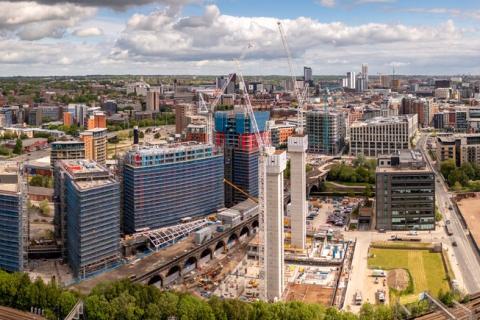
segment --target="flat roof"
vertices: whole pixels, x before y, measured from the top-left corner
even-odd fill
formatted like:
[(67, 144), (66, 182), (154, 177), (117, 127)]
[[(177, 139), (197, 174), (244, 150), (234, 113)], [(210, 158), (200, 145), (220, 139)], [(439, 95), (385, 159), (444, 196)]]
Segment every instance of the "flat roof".
[(18, 169), (19, 171), (18, 164), (15, 162), (9, 161), (0, 162), (0, 191), (4, 191), (12, 193), (15, 193), (19, 191), (18, 180)]
[(376, 117), (362, 121), (356, 121), (351, 124), (351, 127), (361, 127), (370, 125), (391, 124), (402, 123), (407, 122), (411, 117), (412, 119), (413, 115), (400, 115), (400, 116), (378, 117)]

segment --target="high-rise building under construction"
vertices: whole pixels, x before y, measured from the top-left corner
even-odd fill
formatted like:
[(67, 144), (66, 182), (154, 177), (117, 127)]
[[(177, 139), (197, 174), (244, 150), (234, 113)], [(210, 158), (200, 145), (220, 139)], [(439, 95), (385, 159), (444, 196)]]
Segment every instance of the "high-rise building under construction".
[[(215, 112), (215, 144), (224, 149), (225, 165), (225, 178), (249, 195), (254, 197), (258, 197), (258, 161), (259, 151), (251, 120), (247, 113), (240, 111)], [(225, 205), (228, 207), (244, 200), (248, 197), (243, 193), (228, 185), (225, 185)], [(267, 123), (269, 116), (269, 112), (255, 112), (255, 116), (260, 134), (266, 137), (269, 134), (267, 128)]]
[(124, 194), (124, 230), (128, 233), (133, 233), (145, 228), (154, 229), (180, 223), (182, 218), (204, 216), (215, 212), (224, 206), (223, 171), (223, 155), (220, 149), (208, 144), (200, 144), (193, 142), (162, 146), (147, 146), (135, 148), (127, 152), (124, 162), (123, 174)]
[(27, 259), (28, 235), (28, 221), (26, 181), (22, 174), (21, 168), (16, 162), (10, 161), (0, 162), (0, 259), (0, 268), (9, 271), (22, 271), (26, 267)]
[(306, 113), (306, 132), (308, 135), (308, 152), (315, 153), (319, 153), (331, 155), (335, 155), (342, 151), (345, 145), (346, 131), (346, 119), (344, 113), (336, 111), (311, 110)]
[(56, 162), (55, 175), (55, 186), (56, 212), (60, 237), (64, 255), (76, 277), (83, 278), (103, 269), (114, 266), (120, 260), (120, 184), (106, 168), (93, 161), (84, 159), (80, 160), (60, 160)]

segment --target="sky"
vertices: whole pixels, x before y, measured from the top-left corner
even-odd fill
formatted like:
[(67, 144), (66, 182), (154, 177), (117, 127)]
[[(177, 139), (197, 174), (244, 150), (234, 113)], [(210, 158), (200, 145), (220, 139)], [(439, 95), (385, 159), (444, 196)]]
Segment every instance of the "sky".
[(394, 67), (397, 74), (449, 75), (480, 74), (480, 4), (478, 0), (107, 0), (58, 0), (0, 1), (0, 76), (33, 76), (101, 74), (220, 75), (238, 71), (234, 60), (239, 59), (242, 72), (247, 75), (288, 75), (289, 69), (277, 22), (282, 23), (293, 59), (295, 73), (302, 74), (303, 65), (313, 67), (313, 75), (339, 75), (351, 71), (359, 72), (363, 63), (368, 63), (370, 75), (391, 74)]

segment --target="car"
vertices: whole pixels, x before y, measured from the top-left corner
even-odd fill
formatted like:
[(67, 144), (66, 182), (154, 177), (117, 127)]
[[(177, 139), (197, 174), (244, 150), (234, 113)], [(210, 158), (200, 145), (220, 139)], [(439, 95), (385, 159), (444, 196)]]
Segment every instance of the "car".
[(453, 247), (457, 247), (457, 245), (458, 245), (456, 241), (452, 241), (452, 245)]
[(453, 210), (453, 206), (451, 205), (450, 204), (448, 208), (451, 210)]
[(450, 220), (446, 220), (445, 223), (445, 224), (449, 225), (450, 224)]
[(377, 231), (380, 233), (386, 233), (386, 230), (382, 228)]
[(408, 233), (408, 235), (413, 235), (414, 236), (418, 235), (418, 232), (414, 230), (410, 230)]

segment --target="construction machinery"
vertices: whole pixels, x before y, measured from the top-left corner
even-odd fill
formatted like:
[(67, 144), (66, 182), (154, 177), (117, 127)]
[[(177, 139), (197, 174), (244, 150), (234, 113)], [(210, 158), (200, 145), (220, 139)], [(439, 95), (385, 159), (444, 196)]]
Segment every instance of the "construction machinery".
[(307, 98), (308, 92), (308, 85), (304, 84), (304, 88), (301, 90), (298, 85), (296, 77), (294, 71), (294, 66), (290, 48), (289, 48), (286, 36), (282, 23), (279, 20), (277, 23), (281, 36), (282, 41), (287, 57), (290, 75), (293, 86), (294, 93), (297, 100), (298, 105), (297, 110), (298, 110), (297, 117), (298, 125), (297, 129), (297, 133), (303, 133), (303, 122), (304, 104)]
[(265, 257), (265, 245), (267, 242), (265, 228), (265, 209), (266, 177), (266, 162), (268, 155), (272, 153), (273, 149), (270, 145), (270, 140), (267, 136), (263, 137), (260, 132), (255, 116), (249, 95), (247, 90), (245, 90), (246, 86), (239, 60), (236, 60), (238, 78), (241, 86), (244, 90), (242, 93), (244, 101), (245, 111), (249, 116), (259, 151), (259, 158), (258, 175), (259, 179), (258, 202), (258, 209), (259, 225), (258, 229), (259, 241), (258, 251), (259, 265), (259, 291), (261, 299), (265, 300), (267, 296), (265, 282), (265, 265), (264, 261)]
[(203, 97), (203, 93), (199, 92), (199, 98), (198, 113), (206, 116), (206, 120), (207, 142), (209, 144), (213, 144), (213, 117), (215, 109), (220, 102), (223, 94), (230, 83), (234, 79), (235, 75), (234, 73), (230, 74), (220, 90), (216, 91), (213, 102), (208, 106)]

